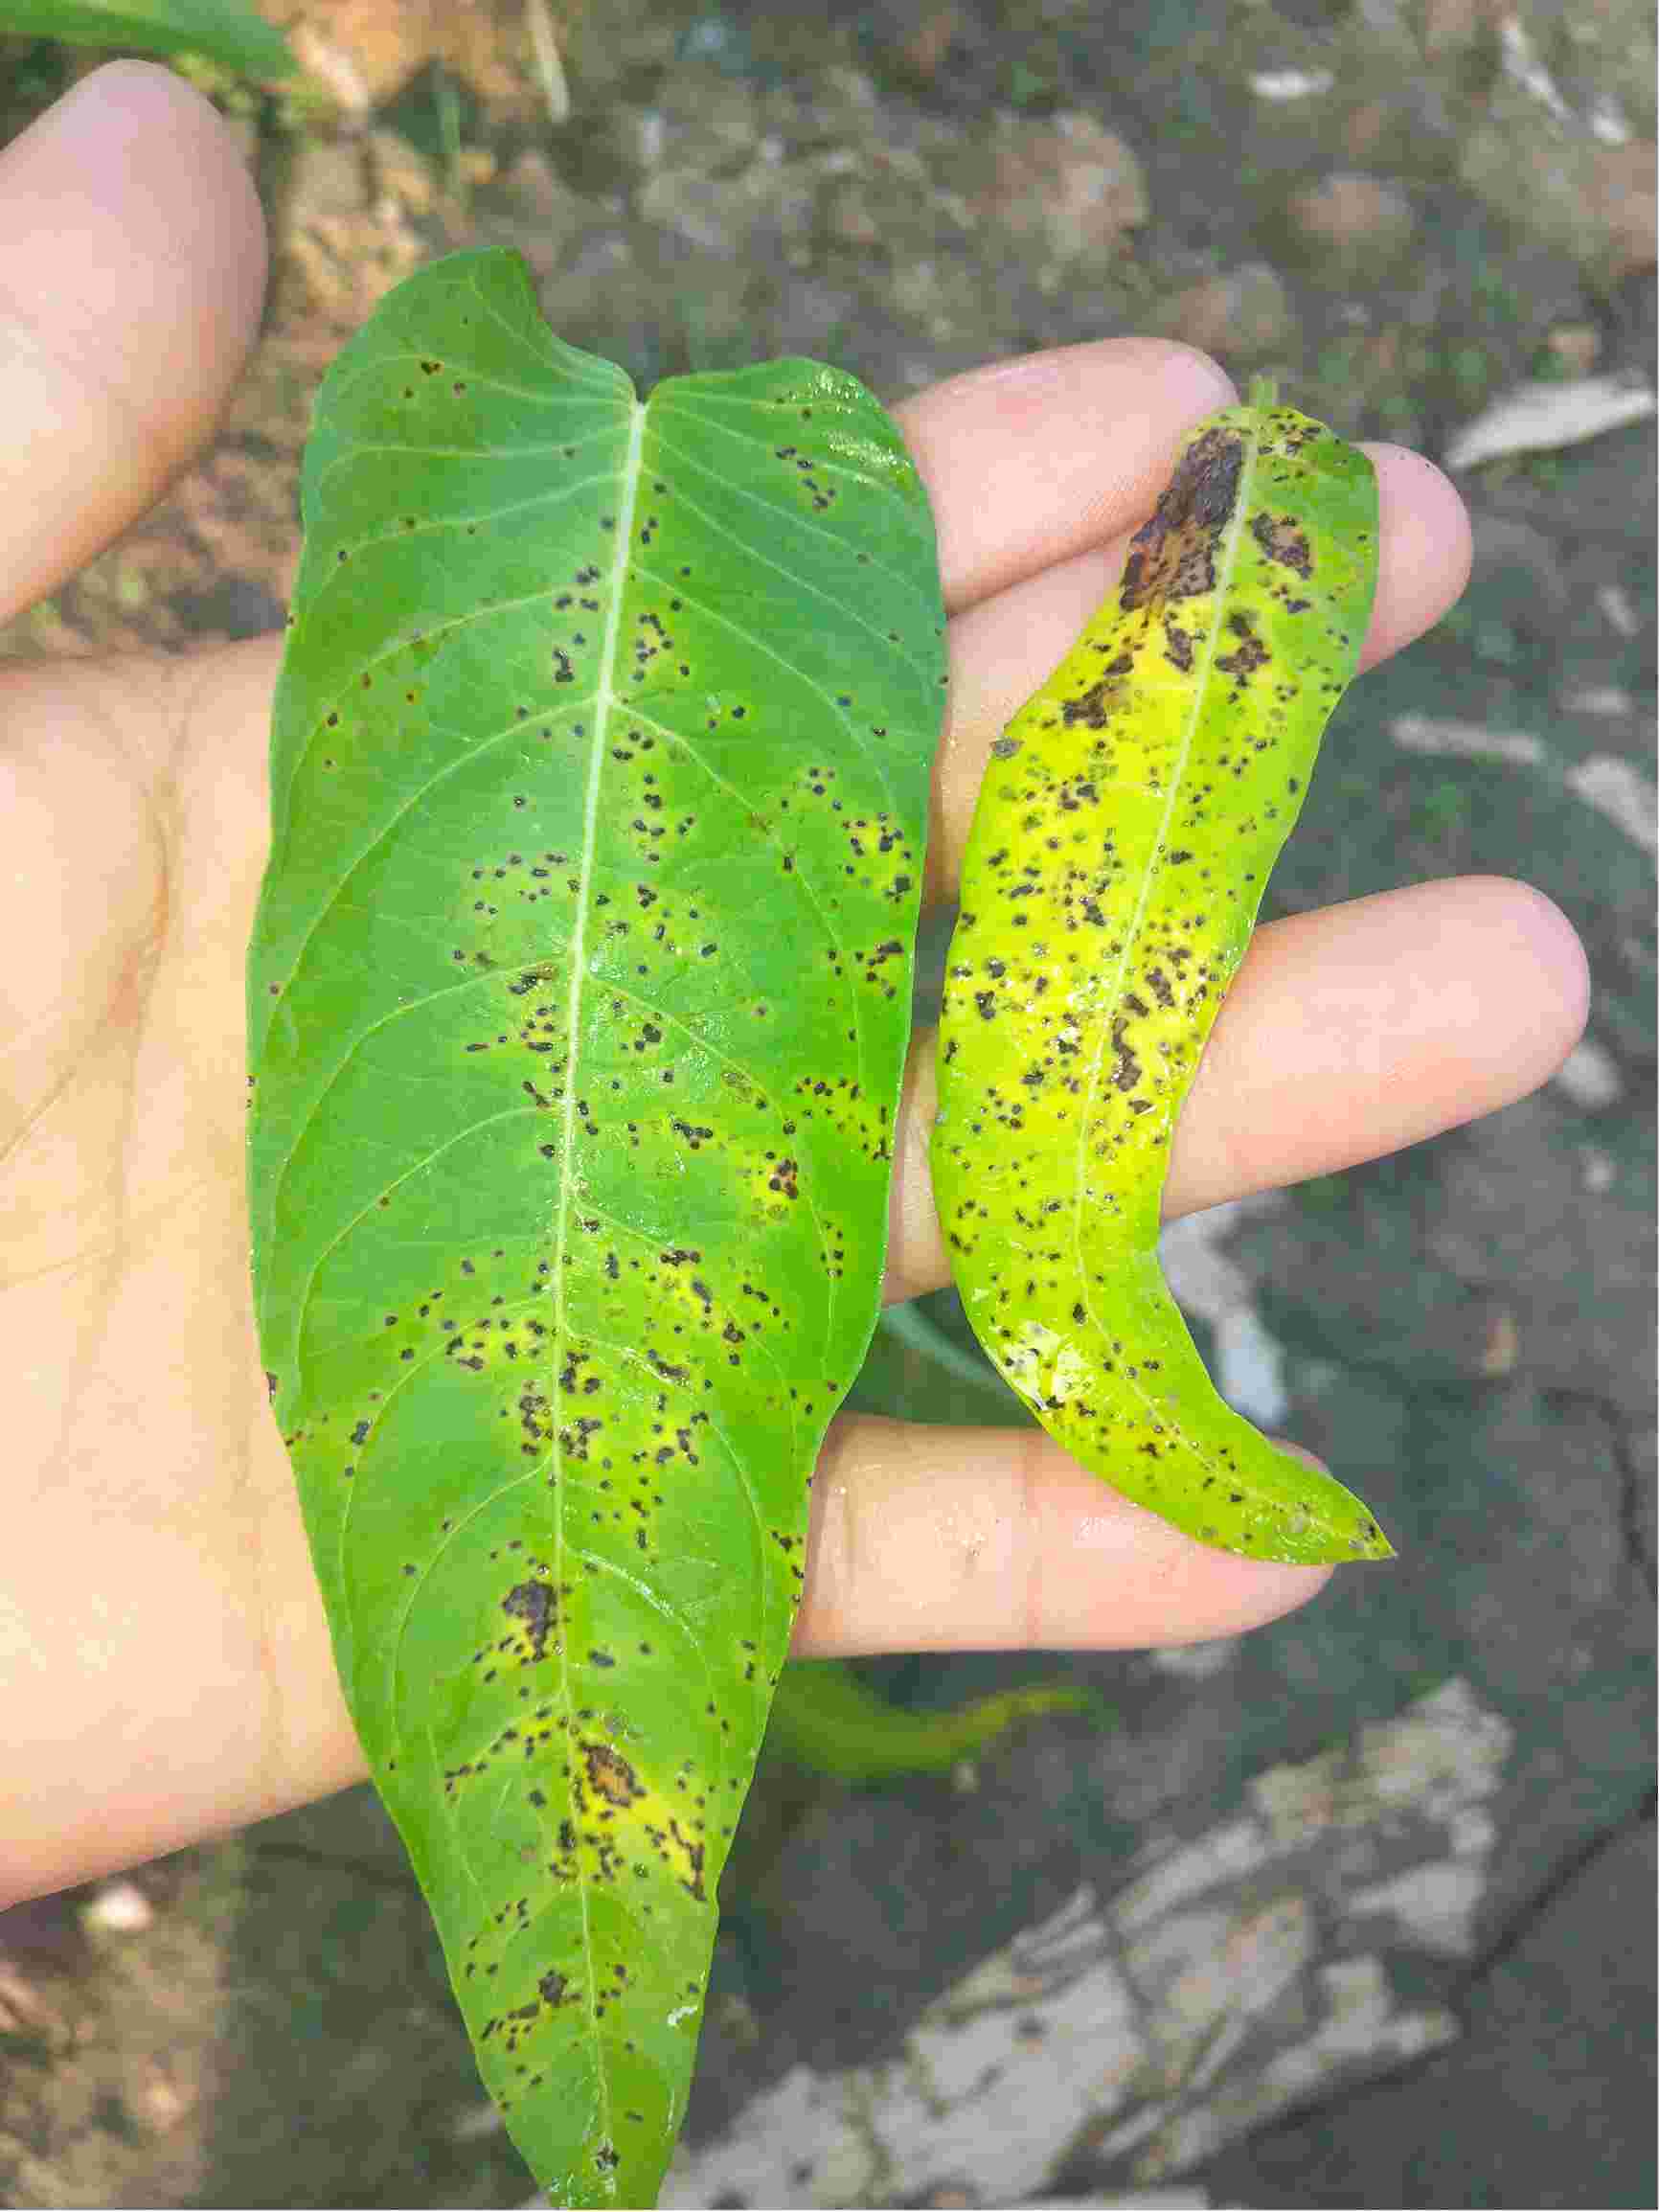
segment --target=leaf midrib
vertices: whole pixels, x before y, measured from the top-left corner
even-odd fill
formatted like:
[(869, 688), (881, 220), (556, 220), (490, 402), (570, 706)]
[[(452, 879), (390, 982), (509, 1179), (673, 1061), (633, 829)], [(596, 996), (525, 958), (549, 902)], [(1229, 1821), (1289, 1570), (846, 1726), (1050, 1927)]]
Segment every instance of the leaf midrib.
[[(577, 1060), (582, 1009), (586, 934), (597, 850), (601, 794), (610, 718), (617, 700), (613, 681), (622, 628), (647, 409), (635, 399), (621, 473), (622, 492), (615, 522), (616, 544), (604, 634), (601, 649), (585, 795), (579, 893), (569, 951), (570, 972), (566, 1009), (566, 1056), (558, 1196), (554, 1223), (555, 1342), (561, 1355), (568, 1334), (565, 1256), (575, 1175)], [(612, 2140), (609, 2084), (595, 2008), (597, 1982), (587, 1881), (579, 1861), (577, 1883), (584, 1954), (587, 2019), (602, 2126), (606, 2140)], [(554, 1552), (556, 1587), (564, 1585), (565, 1546), (562, 1447), (554, 1429)], [(559, 1692), (567, 1721), (576, 1705), (571, 1680), (568, 1635), (559, 1638)], [(576, 1745), (567, 1729), (574, 1776)]]
[[(1095, 1308), (1088, 1269), (1083, 1264), (1081, 1224), (1085, 1150), (1095, 1112), (1113, 1011), (1122, 1003), (1125, 979), (1138, 941), (1152, 887), (1161, 875), (1170, 826), (1187, 777), (1192, 752), (1206, 704), (1226, 600), (1233, 579), (1251, 487), (1261, 455), (1261, 442), (1260, 432), (1246, 433), (1247, 457), (1239, 471), (1234, 507), (1216, 561), (1212, 616), (1204, 641), (1182, 742), (1148, 863), (1143, 876), (1111, 988), (1104, 1004), (1104, 1015), (1089, 1073), (1087, 1093), (1079, 1121), (1075, 1158), (1072, 1243), (1089, 1318), (1098, 1330), (1102, 1326)], [(1122, 1379), (1155, 1417), (1159, 1408), (1126, 1370)], [(1203, 1460), (1209, 1456), (1182, 1430), (1186, 1443)]]

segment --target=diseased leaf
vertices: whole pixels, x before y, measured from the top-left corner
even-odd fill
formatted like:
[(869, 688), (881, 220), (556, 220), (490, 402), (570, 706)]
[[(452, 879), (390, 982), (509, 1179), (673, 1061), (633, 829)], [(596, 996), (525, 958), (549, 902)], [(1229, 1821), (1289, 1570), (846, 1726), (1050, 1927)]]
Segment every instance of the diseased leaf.
[(463, 255), (411, 278), (345, 350), (326, 380), (304, 474), (306, 544), (273, 726), (273, 849), (250, 962), (251, 1194), (260, 1328), (352, 1717), (434, 1911), (486, 2082), (556, 2203), (649, 2204), (683, 2113), (716, 1920), (716, 1885), (762, 1737), (802, 1581), (809, 1469), (875, 1319), (928, 787), (943, 682), (942, 612), (926, 500), (891, 422), (850, 376), (800, 360), (665, 383), (641, 406), (622, 372), (554, 338), (514, 255)]
[(931, 1154), (934, 1194), (966, 1312), (995, 1365), (1045, 1426), (1084, 1467), (1205, 1542), (1301, 1562), (1387, 1556), (1390, 1548), (1368, 1510), (1339, 1485), (1266, 1441), (1217, 1396), (1162, 1278), (1156, 1248), (1170, 1138), (1221, 1002), (1243, 956), (1273, 861), (1296, 819), (1326, 721), (1356, 668), (1375, 582), (1375, 477), (1365, 456), (1292, 408), (1253, 405), (1225, 409), (1191, 433), (1155, 513), (1134, 539), (1120, 587), (993, 747), (968, 842), (940, 1024), (939, 1109)]
[(264, 79), (291, 75), (295, 65), (282, 34), (242, 0), (0, 0), (0, 34), (44, 36), (68, 42), (167, 55), (189, 51), (206, 55), (229, 67)]

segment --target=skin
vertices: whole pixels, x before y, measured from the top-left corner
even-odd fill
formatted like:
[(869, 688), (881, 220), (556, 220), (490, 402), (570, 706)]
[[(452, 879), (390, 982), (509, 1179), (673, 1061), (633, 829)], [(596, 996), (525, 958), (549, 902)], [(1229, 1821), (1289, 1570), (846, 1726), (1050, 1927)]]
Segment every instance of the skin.
[[(130, 1863), (352, 1783), (365, 1769), (339, 1695), (290, 1483), (254, 1348), (242, 1190), (242, 960), (265, 847), (265, 721), (281, 644), (274, 638), (178, 658), (5, 664), (0, 677), (0, 1324), (9, 1363), (0, 1581), (0, 1904)], [(0, 158), (0, 616), (48, 592), (148, 509), (212, 436), (255, 335), (265, 274), (261, 211), (238, 154), (209, 105), (163, 70), (124, 62), (95, 73)], [(1166, 1198), (1170, 1215), (1368, 1159), (1519, 1099), (1553, 1073), (1582, 1031), (1588, 991), (1582, 951), (1559, 912), (1525, 885), (1488, 878), (1423, 885), (1261, 929), (1216, 1026), (1174, 1141)], [(931, 1429), (860, 1417), (836, 1422), (821, 1461), (797, 1651), (809, 1655), (915, 1649), (1175, 1645), (1239, 1632), (1312, 1598), (1328, 1575), (1207, 1550), (1102, 1488), (1040, 1434)], [(934, 500), (952, 622), (950, 710), (936, 778), (931, 895), (948, 894), (990, 741), (1099, 604), (1164, 478), (1180, 431), (1233, 397), (1215, 363), (1165, 341), (1115, 339), (981, 370), (908, 402), (900, 418)], [(1384, 539), (1370, 664), (1438, 620), (1466, 581), (1469, 534), (1455, 492), (1426, 461), (1377, 447)], [(889, 1295), (911, 1296), (948, 1278), (925, 1175), (933, 1040), (914, 1048), (893, 1205)]]

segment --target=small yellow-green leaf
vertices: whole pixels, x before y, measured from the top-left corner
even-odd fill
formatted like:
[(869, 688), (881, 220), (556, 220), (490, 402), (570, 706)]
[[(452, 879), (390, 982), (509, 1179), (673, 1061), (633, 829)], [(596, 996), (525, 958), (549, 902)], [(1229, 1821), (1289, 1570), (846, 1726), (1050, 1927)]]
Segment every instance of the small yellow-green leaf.
[(1356, 669), (1375, 582), (1377, 517), (1375, 473), (1364, 455), (1294, 409), (1261, 404), (1227, 408), (1192, 432), (1154, 514), (1134, 539), (1121, 583), (1064, 661), (994, 743), (967, 847), (942, 1015), (932, 1185), (966, 1312), (992, 1361), (1043, 1425), (1085, 1468), (1205, 1542), (1263, 1557), (1307, 1562), (1387, 1556), (1390, 1548), (1368, 1509), (1338, 1484), (1265, 1440), (1215, 1392), (1160, 1271), (1156, 1247), (1170, 1139), (1208, 1036), (1246, 947), (1271, 867), (1299, 812), (1326, 721)]

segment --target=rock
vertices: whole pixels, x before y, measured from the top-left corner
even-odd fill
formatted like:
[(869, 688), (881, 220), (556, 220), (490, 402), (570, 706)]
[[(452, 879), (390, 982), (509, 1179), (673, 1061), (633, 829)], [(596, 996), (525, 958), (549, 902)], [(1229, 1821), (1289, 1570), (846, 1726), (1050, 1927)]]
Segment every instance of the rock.
[(588, 236), (611, 231), (615, 222), (602, 206), (569, 188), (539, 149), (530, 148), (522, 152), (501, 179), (501, 190), (511, 211), (504, 239), (517, 247), (538, 278), (568, 266)]
[(359, 126), (375, 103), (369, 80), (354, 52), (312, 25), (303, 20), (292, 25), (288, 39), (296, 59), (309, 83), (321, 87), (334, 100), (342, 115)]
[(182, 2083), (160, 2062), (153, 2062), (144, 2069), (135, 2087), (131, 2101), (137, 2112), (154, 2132), (165, 2133), (177, 2127), (194, 2108), (197, 2098), (194, 2086)]
[(1564, 617), (1570, 599), (1559, 538), (1518, 516), (1498, 514), (1481, 507), (1471, 517), (1475, 574), (1489, 586), (1500, 585), (1519, 602), (1534, 595), (1551, 616)]
[(531, 148), (520, 154), (501, 178), (502, 188), (516, 213), (531, 222), (557, 220), (565, 202), (576, 197), (557, 175), (545, 154)]
[(1442, 465), (1454, 471), (1514, 455), (1557, 450), (1579, 445), (1653, 415), (1659, 406), (1653, 391), (1611, 375), (1569, 380), (1530, 381), (1506, 392), (1446, 440)]
[(435, 60), (457, 73), (485, 105), (506, 111), (533, 109), (537, 103), (539, 88), (521, 63), (522, 10), (519, 0), (475, 0), (461, 8), (446, 0), (273, 0), (270, 18), (287, 29), (302, 66), (330, 91), (347, 113), (359, 117), (395, 100), (422, 67)]
[(1085, 113), (1068, 112), (1041, 121), (1002, 117), (992, 150), (991, 178), (979, 199), (979, 215), (1034, 249), (1042, 266), (1054, 270), (1091, 255), (1115, 253), (1124, 234), (1146, 223), (1149, 210), (1143, 171), (1137, 156), (1125, 142)]
[(1360, 163), (1374, 157), (1391, 120), (1391, 111), (1382, 101), (1371, 100), (1360, 104), (1348, 117), (1343, 133), (1344, 149), (1349, 159)]
[(1424, 54), (1431, 60), (1463, 53), (1497, 21), (1502, 11), (1499, 0), (1423, 0), (1421, 35)]
[(973, 28), (960, 0), (875, 0), (861, 11), (864, 50), (885, 74), (892, 72), (917, 88), (933, 85), (945, 68), (952, 48), (971, 39)]
[(6, 1996), (6, 1975), (12, 1974), (16, 1991), (48, 1978), (72, 1976), (85, 1970), (90, 1953), (74, 1891), (60, 1891), (0, 1907), (0, 2033), (6, 2032), (6, 2007), (10, 2000), (15, 2009), (27, 2000)]
[(662, 120), (661, 158), (668, 167), (716, 172), (752, 156), (761, 136), (758, 89), (749, 80), (724, 75), (716, 65), (686, 62), (670, 75), (659, 87), (654, 105)]
[(645, 183), (635, 200), (636, 213), (643, 220), (667, 228), (707, 252), (731, 258), (739, 252), (746, 227), (749, 197), (740, 179), (710, 177), (696, 169), (661, 169)]
[(1484, 1379), (1496, 1380), (1511, 1374), (1518, 1363), (1520, 1349), (1519, 1334), (1514, 1315), (1506, 1308), (1495, 1307), (1487, 1319), (1485, 1339), (1478, 1361), (1478, 1372)]
[(1618, 1163), (1610, 1154), (1596, 1147), (1580, 1147), (1578, 1155), (1579, 1184), (1581, 1189), (1591, 1196), (1603, 1196), (1614, 1189), (1618, 1181)]
[(83, 1923), (90, 1928), (104, 1933), (139, 1933), (149, 1929), (154, 1920), (153, 1907), (143, 1890), (131, 1880), (116, 1879), (102, 1882), (82, 1910)]
[(436, 187), (432, 170), (420, 152), (401, 134), (388, 127), (372, 130), (369, 141), (376, 184), (380, 193), (391, 196), (412, 215), (430, 214), (435, 201)]
[(879, 244), (882, 235), (867, 182), (860, 176), (850, 174), (833, 177), (823, 196), (822, 215), (827, 235), (839, 244), (864, 250)]
[[(1259, 1763), (1226, 1817), (1149, 1835), (1145, 1853), (1110, 1884), (1063, 1886), (1045, 1871), (1042, 1918), (1011, 1927), (991, 1868), (958, 1843), (1009, 1818), (1004, 1781), (956, 1802), (947, 1848), (930, 1837), (935, 1866), (904, 1812), (877, 1832), (867, 1811), (824, 1823), (789, 1869), (797, 1882), (808, 1849), (812, 1891), (790, 1966), (827, 2005), (897, 1948), (890, 1926), (903, 1925), (908, 1956), (954, 1927), (973, 1948), (946, 1988), (932, 1980), (924, 2008), (905, 1996), (887, 2041), (867, 2056), (821, 2047), (761, 2072), (723, 2127), (680, 2149), (663, 2192), (664, 2205), (902, 2203), (1189, 2206), (1212, 2200), (1177, 2182), (1285, 2110), (1340, 2109), (1361, 2075), (1385, 2074), (1456, 2040), (1459, 2026), (1434, 1987), (1472, 1954), (1497, 1832), (1492, 1811), (1514, 1743), (1511, 1726), (1456, 1676), (1388, 1722), (1368, 1724), (1303, 1763)], [(1238, 1670), (1224, 1665), (1204, 1688), (1184, 1685), (1183, 1712), (1227, 1713)], [(866, 1869), (878, 1858), (885, 1878), (875, 1904)], [(1120, 1768), (1112, 1814), (1126, 1820)], [(842, 1946), (856, 1965), (835, 1985)]]
[(1528, 230), (1541, 242), (1561, 252), (1598, 278), (1613, 282), (1655, 265), (1655, 143), (1648, 139), (1608, 146), (1586, 134), (1568, 133), (1530, 114), (1523, 121), (1494, 120), (1470, 137), (1461, 167), (1462, 181), (1506, 219), (1524, 207)]
[(943, 5), (924, 6), (900, 51), (903, 61), (912, 74), (923, 82), (931, 82), (937, 76), (953, 43), (962, 36), (965, 27), (963, 11), (952, 0), (943, 0)]
[(1616, 280), (1655, 266), (1656, 254), (1655, 193), (1659, 188), (1659, 152), (1653, 140), (1639, 140), (1617, 146), (1597, 145), (1589, 153), (1588, 210), (1603, 235), (1608, 273)]
[(731, 175), (710, 175), (696, 170), (675, 168), (659, 171), (645, 183), (635, 198), (635, 212), (643, 220), (677, 235), (707, 254), (733, 260), (743, 255), (759, 233), (781, 241), (786, 255), (798, 246), (809, 229), (816, 204), (816, 181), (801, 164), (775, 163), (762, 159)]
[(1396, 185), (1362, 171), (1335, 171), (1292, 197), (1285, 212), (1293, 231), (1313, 258), (1333, 263), (1340, 270), (1354, 275), (1392, 262), (1411, 241), (1417, 221), (1408, 196)]
[(307, 342), (322, 350), (360, 324), (392, 285), (410, 271), (428, 250), (413, 227), (398, 194), (371, 188), (371, 162), (363, 139), (304, 138), (295, 148), (285, 233), (280, 237), (278, 286), (288, 313), (296, 311), (286, 287), (297, 283), (306, 303)]
[(275, 21), (294, 23), (294, 42), (304, 66), (321, 76), (348, 110), (358, 112), (391, 99), (432, 55), (436, 43), (429, 4), (391, 9), (374, 4), (375, 0), (328, 0), (324, 6), (307, 10), (283, 4), (271, 10)]
[(1617, 1062), (1602, 1045), (1586, 1037), (1574, 1048), (1552, 1080), (1556, 1087), (1585, 1112), (1600, 1112), (1616, 1104), (1624, 1093), (1624, 1081)]
[(51, 2055), (66, 2055), (76, 2044), (74, 2022), (43, 1995), (37, 1986), (12, 1962), (0, 1955), (0, 2036), (46, 2049)]
[(1294, 312), (1283, 282), (1271, 268), (1259, 261), (1220, 273), (1172, 296), (1153, 320), (1153, 329), (1225, 360), (1259, 361), (1284, 352), (1295, 336)]
[(367, 207), (370, 198), (361, 141), (354, 137), (330, 137), (318, 133), (302, 137), (294, 147), (288, 184), (290, 203), (301, 220), (310, 222), (322, 217), (357, 215)]
[(1546, 345), (1551, 354), (1572, 376), (1588, 376), (1596, 367), (1601, 355), (1602, 344), (1600, 331), (1590, 324), (1563, 324), (1552, 328), (1546, 335)]

